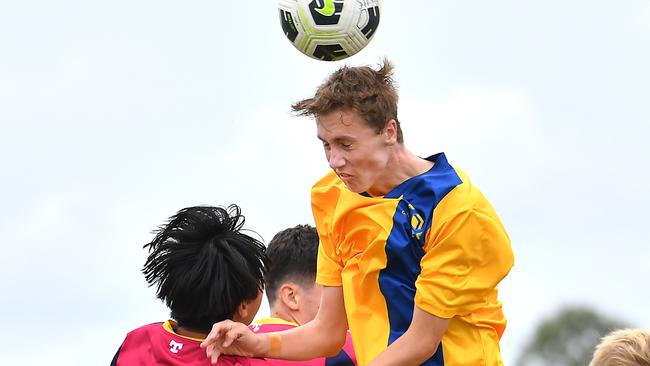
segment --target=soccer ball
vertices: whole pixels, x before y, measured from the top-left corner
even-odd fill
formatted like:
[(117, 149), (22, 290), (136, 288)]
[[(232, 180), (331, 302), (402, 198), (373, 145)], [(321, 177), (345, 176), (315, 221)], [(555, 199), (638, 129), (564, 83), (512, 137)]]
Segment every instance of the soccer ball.
[(334, 61), (344, 59), (357, 53), (367, 45), (377, 29), (380, 18), (380, 5), (379, 0), (280, 0), (278, 4), (282, 28), (286, 36), (293, 45), (304, 54), (313, 58), (326, 61)]

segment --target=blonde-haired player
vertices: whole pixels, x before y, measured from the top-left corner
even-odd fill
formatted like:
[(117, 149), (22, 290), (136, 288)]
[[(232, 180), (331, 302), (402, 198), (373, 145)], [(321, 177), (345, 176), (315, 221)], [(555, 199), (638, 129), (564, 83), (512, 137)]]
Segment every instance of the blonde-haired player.
[(650, 366), (650, 332), (645, 330), (637, 329), (625, 329), (612, 332), (603, 338), (601, 342), (596, 348), (593, 358), (588, 366)]

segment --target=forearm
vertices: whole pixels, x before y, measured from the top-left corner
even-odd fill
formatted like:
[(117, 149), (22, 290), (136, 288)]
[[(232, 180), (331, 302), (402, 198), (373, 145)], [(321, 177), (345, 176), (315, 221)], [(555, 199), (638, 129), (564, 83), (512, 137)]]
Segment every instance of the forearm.
[[(266, 350), (263, 355), (264, 357), (291, 360), (307, 360), (320, 357), (326, 357), (336, 355), (344, 345), (346, 333), (344, 328), (340, 331), (327, 326), (317, 319), (298, 327), (280, 332), (265, 334), (269, 336)], [(274, 344), (273, 337), (278, 337)]]
[(423, 363), (434, 355), (450, 322), (450, 319), (441, 318), (428, 313), (415, 306), (412, 321), (407, 331), (403, 334), (375, 359), (370, 362), (368, 366), (402, 365), (406, 366), (413, 365), (419, 365)]
[(231, 354), (245, 356), (253, 356), (291, 360), (306, 360), (326, 356), (334, 355), (341, 349), (344, 344), (348, 327), (345, 313), (342, 287), (324, 287), (322, 292), (320, 309), (314, 320), (304, 325), (285, 331), (273, 333), (254, 333), (244, 324), (227, 320), (214, 324), (210, 333), (201, 344), (212, 363), (216, 363), (221, 354)]
[(407, 331), (395, 341), (384, 351), (376, 358), (367, 365), (370, 366), (400, 365), (401, 366), (420, 365), (433, 356), (438, 346), (439, 342), (435, 343), (435, 346), (426, 341), (427, 337), (417, 337)]
[[(324, 287), (322, 292), (321, 303), (318, 313), (313, 320), (301, 326), (281, 332), (267, 334), (264, 357), (291, 360), (306, 360), (321, 357), (336, 355), (344, 345), (348, 327), (345, 313), (342, 287)], [(275, 342), (270, 342), (276, 337)]]

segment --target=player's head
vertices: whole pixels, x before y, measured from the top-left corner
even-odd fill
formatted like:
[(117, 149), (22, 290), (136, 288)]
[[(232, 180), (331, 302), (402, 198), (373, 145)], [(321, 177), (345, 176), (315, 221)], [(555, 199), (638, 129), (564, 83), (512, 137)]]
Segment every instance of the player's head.
[(320, 302), (321, 286), (315, 284), (317, 255), (319, 238), (315, 228), (308, 225), (298, 225), (298, 226), (278, 232), (268, 244), (267, 251), (270, 262), (269, 270), (266, 277), (266, 292), (272, 312), (286, 320), (295, 322), (299, 324), (303, 324), (313, 319), (317, 313)]
[(331, 167), (351, 191), (359, 193), (366, 192), (372, 195), (380, 195), (386, 192), (386, 187), (392, 184), (391, 176), (394, 172), (393, 165), (397, 160), (394, 154), (402, 148), (403, 136), (397, 117), (397, 93), (392, 81), (392, 65), (386, 59), (378, 71), (368, 67), (343, 67), (331, 75), (318, 89), (314, 97), (304, 100), (293, 105), (293, 109), (300, 114), (314, 116), (316, 120), (318, 138), (322, 141), (327, 159)]
[(167, 223), (156, 230), (154, 239), (143, 247), (149, 249), (149, 255), (142, 270), (149, 285), (157, 287), (157, 297), (166, 303), (171, 311), (171, 317), (177, 321), (179, 326), (202, 331), (209, 331), (215, 322), (231, 319), (249, 324), (259, 308), (267, 265), (266, 249), (261, 242), (242, 232), (244, 219), (238, 206), (232, 205), (226, 208), (205, 206), (184, 208), (171, 217)]
[(613, 365), (620, 366), (650, 366), (650, 332), (639, 329), (625, 329), (612, 332), (603, 338), (601, 342), (596, 348), (591, 362), (588, 366), (609, 366)]
[(292, 109), (300, 115), (314, 116), (318, 120), (320, 116), (343, 110), (353, 110), (360, 116), (362, 120), (378, 134), (383, 130), (391, 120), (395, 125), (398, 142), (403, 142), (403, 137), (397, 114), (398, 95), (395, 84), (392, 78), (393, 72), (393, 64), (385, 58), (377, 71), (369, 66), (353, 67), (343, 66), (328, 77), (324, 83), (320, 85), (312, 98), (305, 99), (292, 105)]

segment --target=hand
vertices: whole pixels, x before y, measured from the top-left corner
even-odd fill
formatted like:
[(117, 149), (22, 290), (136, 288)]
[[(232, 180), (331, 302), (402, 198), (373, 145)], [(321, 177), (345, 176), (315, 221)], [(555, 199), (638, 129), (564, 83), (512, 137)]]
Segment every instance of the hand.
[(214, 324), (211, 331), (201, 344), (201, 347), (206, 349), (207, 356), (211, 359), (211, 363), (215, 364), (221, 354), (236, 355), (248, 357), (263, 356), (265, 351), (263, 345), (269, 343), (266, 334), (255, 334), (244, 324), (228, 320)]

